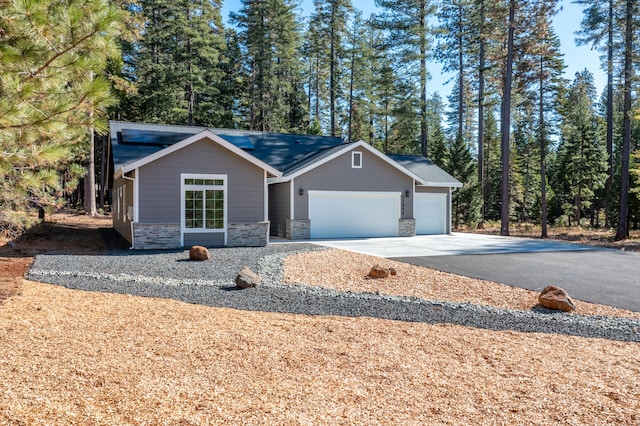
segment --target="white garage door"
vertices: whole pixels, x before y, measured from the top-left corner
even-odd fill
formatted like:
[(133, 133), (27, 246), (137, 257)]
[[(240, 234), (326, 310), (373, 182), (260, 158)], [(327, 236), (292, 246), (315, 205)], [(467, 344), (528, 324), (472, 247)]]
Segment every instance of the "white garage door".
[(399, 228), (401, 193), (377, 192), (327, 191), (309, 191), (310, 238), (348, 238), (397, 236)]
[(443, 193), (415, 193), (414, 215), (416, 220), (416, 235), (445, 234), (447, 229), (447, 210), (446, 205), (447, 195)]

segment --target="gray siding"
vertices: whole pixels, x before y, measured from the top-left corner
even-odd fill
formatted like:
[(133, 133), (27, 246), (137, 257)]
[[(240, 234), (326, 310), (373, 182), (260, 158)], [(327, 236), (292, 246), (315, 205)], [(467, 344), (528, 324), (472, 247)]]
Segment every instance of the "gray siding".
[(286, 227), (287, 219), (290, 219), (290, 182), (286, 182), (269, 185), (269, 208), (270, 234), (275, 236), (284, 237), (286, 236)]
[[(308, 190), (315, 190), (393, 192), (402, 192), (401, 218), (413, 218), (413, 179), (387, 163), (367, 150), (355, 148), (353, 150), (362, 152), (362, 168), (352, 168), (352, 155), (350, 151), (300, 176), (295, 179), (294, 200), (295, 206), (294, 219), (308, 219)], [(304, 188), (304, 195), (298, 195), (299, 188)], [(404, 196), (406, 189), (412, 194), (408, 197)]]
[(128, 215), (128, 213), (133, 214), (134, 194), (134, 185), (132, 181), (120, 177), (114, 181), (113, 187), (114, 207), (112, 214), (113, 228), (130, 243), (132, 242), (131, 228), (131, 224), (133, 217)]
[(258, 222), (264, 220), (264, 171), (246, 160), (208, 139), (204, 139), (148, 164), (140, 168), (139, 185), (139, 220), (143, 223), (180, 223), (180, 173), (227, 174), (227, 222)]

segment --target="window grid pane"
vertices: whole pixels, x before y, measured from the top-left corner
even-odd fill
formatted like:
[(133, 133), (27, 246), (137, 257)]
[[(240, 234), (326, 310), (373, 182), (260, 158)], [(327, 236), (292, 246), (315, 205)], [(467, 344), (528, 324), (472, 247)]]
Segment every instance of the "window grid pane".
[(201, 186), (201, 189), (189, 189), (184, 191), (185, 203), (185, 228), (190, 229), (224, 229), (224, 190), (215, 187), (224, 187), (224, 179), (207, 179), (189, 178), (184, 180), (184, 185), (193, 185)]

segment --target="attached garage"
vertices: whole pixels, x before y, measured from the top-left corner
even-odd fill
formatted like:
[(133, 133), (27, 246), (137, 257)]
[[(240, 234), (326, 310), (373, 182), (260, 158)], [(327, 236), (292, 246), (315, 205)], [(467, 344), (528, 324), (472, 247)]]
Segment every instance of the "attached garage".
[(446, 234), (448, 222), (447, 193), (421, 193), (415, 192), (415, 198), (414, 211), (416, 222), (416, 235), (425, 235)]
[(354, 238), (398, 236), (401, 213), (401, 206), (402, 194), (398, 192), (337, 191), (309, 191), (310, 238)]

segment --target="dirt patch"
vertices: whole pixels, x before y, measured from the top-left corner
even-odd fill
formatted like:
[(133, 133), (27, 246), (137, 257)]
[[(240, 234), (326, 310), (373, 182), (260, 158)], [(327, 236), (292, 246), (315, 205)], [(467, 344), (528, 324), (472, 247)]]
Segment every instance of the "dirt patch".
[(81, 254), (103, 253), (107, 247), (104, 235), (111, 227), (111, 218), (106, 216), (91, 217), (82, 215), (64, 214), (53, 214), (44, 222), (36, 225), (29, 229), (26, 233), (16, 240), (0, 239), (0, 304), (8, 298), (20, 293), (22, 278), (32, 264), (34, 256), (44, 253)]

